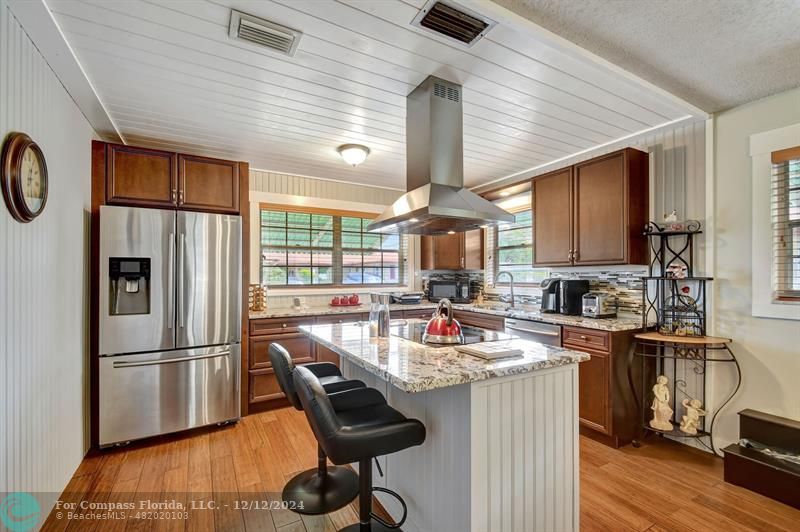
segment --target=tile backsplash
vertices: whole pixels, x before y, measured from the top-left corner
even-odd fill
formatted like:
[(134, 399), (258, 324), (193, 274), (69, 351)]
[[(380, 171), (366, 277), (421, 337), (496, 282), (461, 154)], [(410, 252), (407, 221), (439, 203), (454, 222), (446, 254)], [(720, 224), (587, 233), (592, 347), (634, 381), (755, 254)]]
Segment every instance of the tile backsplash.
[[(612, 271), (608, 270), (582, 270), (578, 271), (566, 270), (554, 270), (549, 273), (551, 277), (583, 279), (589, 280), (591, 291), (613, 294), (618, 300), (618, 312), (622, 314), (641, 314), (643, 310), (642, 303), (642, 276), (646, 274), (646, 267), (639, 270)], [(479, 270), (459, 272), (435, 270), (419, 272), (423, 290), (427, 299), (429, 280), (470, 281), (470, 297), (474, 299), (484, 287), (485, 279), (484, 272)], [(516, 295), (517, 304), (526, 304), (538, 307), (541, 303), (541, 297), (538, 290), (528, 288), (519, 290)], [(293, 296), (271, 296), (268, 291), (268, 307), (274, 308), (291, 307)], [(314, 295), (310, 294), (305, 296), (306, 304), (310, 306), (326, 306), (334, 295)], [(487, 290), (486, 298), (492, 300), (499, 299), (500, 293), (507, 293), (507, 288), (497, 290)], [(354, 292), (359, 294), (363, 302), (368, 302), (370, 290), (360, 287)], [(352, 292), (342, 288), (342, 294), (348, 294)], [(298, 291), (298, 295), (303, 296), (302, 291)]]
[(436, 270), (420, 271), (420, 275), (422, 282), (422, 290), (426, 299), (428, 296), (428, 282), (432, 280), (437, 281), (446, 281), (469, 282), (470, 290), (470, 298), (475, 299), (480, 291), (484, 286), (484, 271), (478, 270), (460, 272)]
[[(590, 282), (590, 291), (611, 294), (617, 298), (618, 306), (618, 312), (622, 314), (640, 314), (643, 312), (642, 295), (643, 286), (641, 277), (646, 274), (646, 268), (639, 270), (613, 271), (603, 270), (560, 271), (552, 270), (548, 276), (569, 279), (584, 279)], [(514, 296), (518, 303), (539, 306), (541, 302), (541, 295), (537, 293), (528, 293), (519, 295)], [(499, 295), (497, 291), (490, 291), (487, 296), (488, 299), (498, 299)], [(505, 293), (506, 288), (499, 291)]]

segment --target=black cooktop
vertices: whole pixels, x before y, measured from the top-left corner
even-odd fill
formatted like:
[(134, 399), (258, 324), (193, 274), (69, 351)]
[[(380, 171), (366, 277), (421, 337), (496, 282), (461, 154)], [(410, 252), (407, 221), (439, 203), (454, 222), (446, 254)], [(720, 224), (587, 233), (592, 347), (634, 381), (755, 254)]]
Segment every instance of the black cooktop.
[[(468, 344), (506, 340), (514, 338), (515, 336), (502, 332), (482, 329), (469, 326), (462, 326), (463, 342), (458, 342), (462, 344)], [(446, 344), (438, 344), (431, 342), (423, 342), (423, 338), (426, 322), (416, 322), (397, 325), (392, 325), (390, 331), (392, 335), (412, 341), (416, 343), (434, 346), (442, 346)]]

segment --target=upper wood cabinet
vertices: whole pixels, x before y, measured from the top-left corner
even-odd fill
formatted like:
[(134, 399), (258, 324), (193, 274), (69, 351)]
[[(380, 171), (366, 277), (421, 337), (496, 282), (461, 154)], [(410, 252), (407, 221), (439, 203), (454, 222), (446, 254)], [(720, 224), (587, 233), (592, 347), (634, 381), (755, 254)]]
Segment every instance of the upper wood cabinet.
[(533, 190), (532, 205), (535, 218), (533, 243), (534, 247), (534, 263), (538, 266), (561, 265), (570, 263), (572, 246), (572, 186), (573, 180), (571, 167), (559, 171), (539, 176), (534, 180), (532, 186)]
[(463, 269), (464, 257), (462, 252), (464, 236), (464, 233), (455, 233), (451, 235), (439, 235), (434, 237), (434, 243), (433, 247), (434, 253), (434, 269), (453, 270)]
[(168, 207), (176, 206), (178, 180), (177, 173), (177, 154), (163, 151), (112, 144), (108, 144), (106, 151), (106, 189), (107, 203), (113, 205), (122, 205)]
[(586, 161), (569, 168), (535, 177), (532, 184), (534, 221), (534, 266), (606, 265), (617, 264), (647, 264), (647, 242), (642, 233), (648, 217), (648, 154), (629, 148)]
[(482, 269), (484, 265), (484, 234), (482, 229), (460, 233), (432, 236), (422, 235), (420, 244), (421, 258), (421, 270), (463, 270)]
[(181, 208), (239, 213), (239, 179), (238, 162), (179, 154), (178, 158), (179, 178), (178, 204)]
[(237, 162), (114, 144), (106, 144), (106, 200), (108, 204), (163, 208), (171, 208), (228, 213), (240, 213), (240, 186), (239, 163)]

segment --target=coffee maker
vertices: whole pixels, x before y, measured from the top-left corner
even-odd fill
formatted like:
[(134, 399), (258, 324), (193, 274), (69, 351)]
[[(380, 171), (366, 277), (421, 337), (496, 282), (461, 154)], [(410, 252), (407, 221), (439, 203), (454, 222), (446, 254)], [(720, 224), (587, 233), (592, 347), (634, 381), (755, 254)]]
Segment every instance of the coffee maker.
[(588, 280), (570, 279), (561, 279), (559, 284), (558, 295), (558, 300), (560, 307), (559, 313), (566, 315), (581, 315), (583, 308), (583, 296), (590, 291)]
[(560, 306), (559, 291), (560, 279), (556, 278), (546, 278), (541, 283), (542, 292), (541, 305), (541, 313), (556, 313), (560, 312)]

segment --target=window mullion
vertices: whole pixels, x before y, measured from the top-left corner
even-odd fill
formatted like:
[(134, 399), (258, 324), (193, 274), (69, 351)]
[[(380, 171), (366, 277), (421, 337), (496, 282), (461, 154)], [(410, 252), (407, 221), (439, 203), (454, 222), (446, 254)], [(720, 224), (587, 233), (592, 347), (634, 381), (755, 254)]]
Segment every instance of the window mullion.
[(342, 239), (342, 225), (340, 216), (333, 216), (333, 249), (332, 258), (333, 280), (333, 285), (336, 286), (343, 284), (343, 262)]

